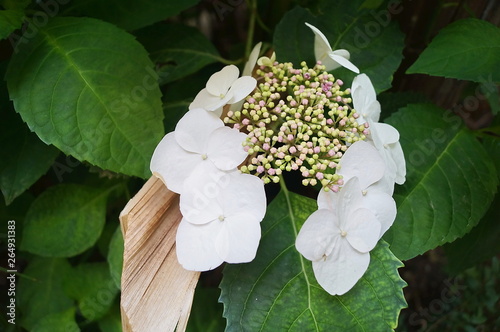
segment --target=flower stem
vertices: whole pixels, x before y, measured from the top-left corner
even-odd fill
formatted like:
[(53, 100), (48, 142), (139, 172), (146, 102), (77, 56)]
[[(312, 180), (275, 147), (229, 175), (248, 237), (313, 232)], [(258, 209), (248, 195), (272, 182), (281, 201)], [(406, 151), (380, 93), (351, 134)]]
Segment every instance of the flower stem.
[(245, 51), (245, 58), (248, 58), (251, 52), (252, 48), (254, 34), (256, 18), (257, 18), (257, 1), (255, 0), (247, 0), (247, 5), (250, 12), (249, 24), (248, 28), (248, 32)]
[(279, 180), (281, 191), (282, 189), (287, 197), (287, 202), (288, 200), (288, 189), (287, 189), (282, 173), (280, 176), (279, 174), (280, 182)]

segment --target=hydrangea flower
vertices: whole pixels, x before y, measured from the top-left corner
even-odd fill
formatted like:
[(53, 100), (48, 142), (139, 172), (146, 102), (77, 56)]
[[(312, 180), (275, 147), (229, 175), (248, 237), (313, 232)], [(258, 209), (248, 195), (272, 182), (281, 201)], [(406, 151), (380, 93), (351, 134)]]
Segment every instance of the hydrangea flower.
[[(387, 183), (382, 180), (385, 173), (386, 166), (384, 161), (376, 149), (370, 144), (364, 141), (358, 141), (349, 147), (339, 162), (339, 169), (336, 174), (341, 175), (344, 182), (348, 182), (352, 178), (357, 177), (362, 195), (360, 202), (364, 207), (370, 209), (374, 214), (381, 227), (379, 239), (393, 223), (397, 213), (395, 201), (392, 197), (394, 183)], [(338, 204), (340, 193), (330, 190), (329, 191), (321, 190), (318, 196), (318, 209), (334, 209)]]
[(367, 122), (371, 133), (368, 137), (368, 141), (372, 143), (377, 149), (383, 158), (388, 169), (386, 175), (389, 179), (384, 180), (389, 182), (392, 181), (399, 184), (405, 183), (406, 169), (406, 165), (404, 155), (399, 140), (399, 132), (395, 128), (388, 124), (378, 122), (380, 115), (380, 105), (376, 98), (375, 90), (369, 78), (364, 73), (354, 78), (351, 90), (354, 107), (360, 116), (358, 119), (359, 123)]
[(183, 217), (178, 229), (176, 237), (178, 261), (188, 270), (203, 271), (214, 269), (224, 262), (235, 263), (249, 262), (254, 259), (261, 236), (260, 223), (266, 212), (266, 199), (263, 182), (255, 176), (240, 173), (239, 171), (223, 172), (210, 165), (206, 165), (203, 172), (196, 172), (186, 180), (180, 199), (180, 206)]
[(302, 227), (296, 239), (296, 248), (305, 258), (312, 261), (314, 274), (319, 284), (329, 293), (333, 295), (343, 295), (352, 288), (367, 270), (370, 260), (369, 251), (373, 249), (378, 241), (381, 226), (373, 212), (363, 206), (361, 186), (357, 177), (353, 177), (347, 181), (339, 193), (339, 196), (332, 209), (320, 209), (311, 214)]
[(247, 76), (239, 77), (239, 70), (235, 65), (230, 65), (225, 67), (220, 71), (212, 75), (207, 82), (206, 87), (199, 92), (189, 107), (189, 109), (201, 108), (210, 111), (217, 111), (221, 112), (221, 108), (225, 105), (234, 103), (239, 101), (246, 97), (256, 86), (256, 81), (253, 77)]
[(314, 32), (315, 36), (314, 48), (315, 56), (317, 61), (321, 61), (322, 64), (326, 66), (326, 70), (329, 71), (340, 67), (344, 67), (356, 73), (360, 72), (358, 68), (353, 64), (349, 60), (350, 54), (346, 49), (341, 49), (333, 51), (326, 37), (319, 29), (308, 23), (304, 23)]
[[(395, 179), (401, 175), (401, 156), (404, 163), (397, 130), (388, 125), (379, 124), (380, 105), (368, 76), (362, 74), (355, 78), (351, 89), (342, 90), (343, 81), (326, 72), (340, 66), (360, 72), (349, 60), (349, 53), (344, 50), (332, 50), (325, 36), (315, 27), (306, 23), (315, 33), (315, 51), (318, 61), (312, 69), (303, 61), (297, 69), (290, 63), (278, 63), (275, 56), (258, 58), (261, 44), (254, 46), (241, 78), (236, 66), (227, 66), (210, 77), (205, 88), (198, 93), (188, 112), (179, 122), (174, 132), (165, 136), (156, 149), (151, 162), (151, 170), (164, 181), (171, 190), (180, 193), (180, 209), (183, 216), (176, 236), (178, 261), (188, 270), (203, 271), (214, 269), (224, 262), (233, 263), (249, 262), (255, 257), (260, 239), (260, 223), (266, 211), (265, 183), (282, 181), (281, 172), (300, 171), (303, 177), (302, 184), (306, 186), (320, 184), (331, 191), (322, 190), (318, 197), (318, 210), (307, 219), (296, 239), (297, 250), (313, 263), (313, 270), (320, 285), (330, 294), (341, 295), (351, 289), (367, 270), (370, 259), (369, 252), (395, 219), (396, 207), (392, 195)], [(232, 105), (221, 122), (222, 107)], [(253, 71), (258, 80), (250, 77)]]
[(246, 135), (234, 129), (224, 126), (223, 122), (214, 114), (201, 109), (192, 109), (184, 115), (178, 123), (174, 132), (167, 134), (160, 142), (155, 150), (151, 161), (150, 168), (154, 175), (159, 176), (169, 189), (177, 193), (182, 193), (184, 180), (190, 176), (199, 164), (210, 163), (222, 170), (233, 170), (247, 157), (247, 153), (243, 150), (242, 143), (246, 140)]

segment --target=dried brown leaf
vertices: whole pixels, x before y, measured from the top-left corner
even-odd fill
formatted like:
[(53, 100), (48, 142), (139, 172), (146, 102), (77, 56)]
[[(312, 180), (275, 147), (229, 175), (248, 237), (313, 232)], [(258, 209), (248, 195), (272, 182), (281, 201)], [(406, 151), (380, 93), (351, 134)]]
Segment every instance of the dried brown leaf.
[(175, 245), (175, 235), (182, 216), (179, 209), (179, 196), (167, 189), (163, 183), (157, 177), (151, 177), (139, 192), (129, 202), (120, 215), (121, 226), (124, 237), (124, 259), (121, 286), (122, 291), (121, 304), (123, 332), (168, 331), (184, 331), (186, 327), (194, 294), (195, 287), (199, 277), (199, 272), (186, 271), (177, 261)]

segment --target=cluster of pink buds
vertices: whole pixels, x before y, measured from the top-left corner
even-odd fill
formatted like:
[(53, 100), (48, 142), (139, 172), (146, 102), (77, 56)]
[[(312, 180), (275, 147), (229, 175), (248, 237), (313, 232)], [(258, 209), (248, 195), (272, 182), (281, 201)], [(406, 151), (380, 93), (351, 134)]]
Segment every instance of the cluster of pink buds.
[(241, 172), (252, 174), (262, 178), (265, 183), (278, 182), (283, 171), (300, 171), (303, 177), (303, 185), (314, 185), (319, 183), (325, 188), (334, 188), (341, 183), (341, 176), (335, 174), (336, 167), (343, 154), (352, 143), (365, 139), (368, 132), (368, 124), (359, 124), (356, 120), (359, 116), (349, 103), (352, 103), (349, 89), (341, 90), (343, 82), (327, 72), (319, 61), (313, 68), (308, 68), (305, 62), (301, 63), (301, 69), (295, 69), (291, 63), (275, 63), (271, 66), (261, 66), (256, 72), (258, 85), (253, 93), (246, 98), (241, 110), (229, 111), (224, 119), (225, 123), (248, 135), (243, 147), (249, 156), (245, 164), (240, 167)]

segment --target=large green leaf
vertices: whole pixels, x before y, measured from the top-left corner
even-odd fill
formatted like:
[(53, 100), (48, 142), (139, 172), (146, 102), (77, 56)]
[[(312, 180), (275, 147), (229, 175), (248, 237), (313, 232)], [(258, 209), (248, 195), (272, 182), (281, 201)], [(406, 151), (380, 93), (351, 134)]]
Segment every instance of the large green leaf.
[[(6, 204), (9, 205), (13, 200), (27, 189), (47, 171), (60, 152), (52, 146), (48, 146), (42, 142), (34, 133), (30, 132), (27, 126), (22, 122), (20, 116), (14, 112), (12, 104), (8, 99), (7, 87), (3, 79), (0, 83), (0, 115), (2, 119), (0, 122), (0, 141), (2, 145), (2, 149), (0, 149), (0, 188), (3, 194)], [(0, 77), (4, 77), (6, 67), (4, 62), (0, 66)]]
[(179, 12), (195, 5), (199, 0), (166, 1), (164, 0), (150, 0), (146, 2), (142, 1), (126, 0), (72, 0), (68, 5), (64, 7), (64, 15), (88, 16), (98, 18), (112, 23), (126, 30), (133, 30), (144, 27), (178, 14)]
[(407, 73), (422, 73), (437, 76), (441, 76), (479, 82), (483, 82), (492, 80), (500, 83), (500, 28), (488, 22), (482, 20), (469, 18), (454, 22), (442, 29), (420, 56), (417, 60), (407, 71)]
[[(402, 52), (404, 45), (404, 35), (400, 32), (396, 23), (392, 22), (383, 15), (376, 19), (373, 15), (374, 11), (370, 11), (366, 9), (358, 9), (363, 1), (354, 1), (342, 0), (333, 5), (329, 2), (325, 4), (321, 15), (316, 17), (300, 6), (286, 13), (276, 28), (274, 36), (274, 44), (276, 48), (277, 60), (281, 62), (286, 61), (292, 62), (298, 67), (301, 61), (306, 61), (311, 65), (315, 63), (314, 52), (314, 34), (303, 22), (312, 24), (322, 31), (329, 41), (332, 49), (347, 49), (351, 55), (351, 60), (361, 71), (369, 76), (377, 91), (382, 91), (391, 87), (392, 76), (398, 67), (403, 57)], [(334, 75), (349, 84), (356, 74), (344, 68), (334, 70)]]
[(53, 259), (34, 257), (23, 272), (27, 277), (19, 278), (17, 298), (19, 308), (22, 313), (21, 320), (21, 325), (27, 329), (30, 330), (46, 316), (67, 310), (73, 306), (73, 301), (63, 293), (62, 279), (69, 271), (71, 267), (67, 261), (59, 258)]
[(212, 43), (197, 29), (179, 24), (164, 24), (162, 23), (147, 27), (134, 33), (150, 54), (151, 59), (156, 63), (159, 68), (159, 74), (162, 84), (171, 82), (196, 72), (201, 68), (211, 63), (218, 61), (219, 57), (218, 52)]
[(27, 212), (23, 234), (23, 239), (20, 249), (48, 257), (70, 257), (81, 253), (95, 244), (101, 233), (105, 222), (106, 202), (109, 190), (102, 190), (75, 184), (61, 184), (52, 187), (42, 193), (33, 203)]
[(401, 259), (408, 259), (463, 236), (475, 226), (486, 212), (494, 196), (498, 182), (497, 174), (491, 159), (474, 135), (461, 125), (461, 120), (450, 111), (445, 112), (437, 107), (429, 104), (414, 104), (402, 109), (385, 120), (400, 131), (400, 141), (405, 154), (407, 166), (407, 180), (403, 186), (397, 186), (394, 196), (398, 207), (398, 213), (394, 224), (384, 237), (397, 257)]
[(317, 208), (314, 200), (283, 190), (268, 207), (266, 216), (262, 222), (262, 237), (256, 259), (248, 264), (226, 265), (221, 286), (221, 300), (224, 304), (224, 315), (227, 319), (227, 331), (390, 331), (396, 327), (400, 310), (405, 306), (402, 289), (406, 283), (399, 277), (397, 269), (403, 265), (393, 255), (385, 242), (381, 241), (371, 253), (371, 261), (367, 272), (349, 292), (342, 296), (332, 296), (322, 289), (316, 281), (312, 269), (312, 264), (300, 255), (295, 248), (295, 241), (298, 230), (309, 215)]
[(8, 37), (10, 33), (17, 29), (21, 27), (23, 21), (24, 15), (23, 11), (17, 10), (0, 10), (0, 40)]
[(119, 291), (111, 277), (107, 263), (98, 262), (100, 263), (88, 263), (79, 265), (73, 268), (64, 278), (63, 283), (65, 293), (71, 298), (77, 300), (79, 311), (88, 321), (92, 321), (100, 319), (109, 311), (114, 299)]
[(164, 133), (162, 123), (161, 95), (157, 82), (157, 76), (145, 50), (132, 36), (110, 24), (93, 19), (82, 18), (54, 17), (30, 39), (23, 37), (17, 46), (19, 50), (11, 60), (6, 77), (11, 98), (17, 111), (28, 125), (45, 143), (54, 145), (64, 152), (80, 160), (85, 160), (102, 168), (131, 175), (146, 177), (150, 174), (149, 163), (154, 148)]

